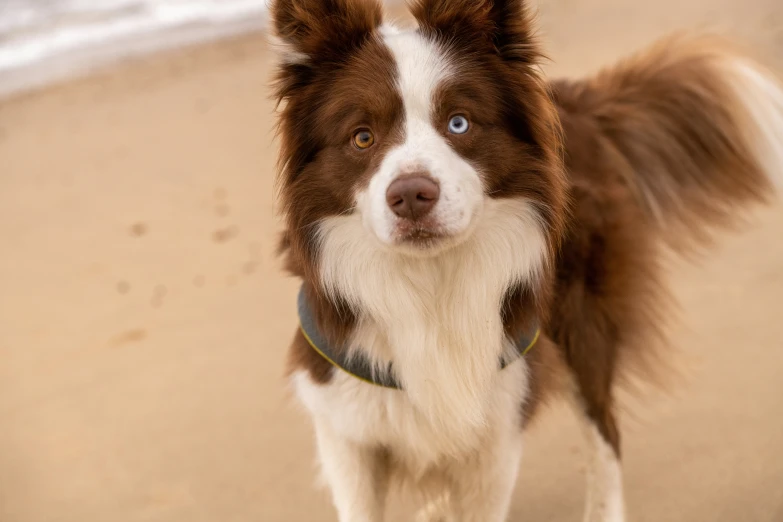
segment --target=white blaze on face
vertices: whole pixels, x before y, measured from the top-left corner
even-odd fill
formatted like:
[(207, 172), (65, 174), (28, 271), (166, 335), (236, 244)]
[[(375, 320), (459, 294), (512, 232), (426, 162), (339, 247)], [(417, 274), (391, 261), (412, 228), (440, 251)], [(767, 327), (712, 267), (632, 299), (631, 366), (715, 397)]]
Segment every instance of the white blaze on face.
[(447, 121), (433, 123), (433, 98), (438, 88), (458, 72), (435, 43), (414, 32), (400, 32), (386, 28), (382, 33), (384, 41), (395, 59), (397, 70), (397, 86), (403, 102), (404, 116), (404, 136), (403, 143), (390, 149), (366, 188), (357, 195), (357, 203), (364, 225), (383, 243), (394, 244), (398, 218), (387, 205), (386, 194), (389, 185), (400, 176), (413, 173), (425, 173), (440, 185), (440, 197), (431, 215), (442, 234), (457, 238), (467, 234), (481, 210), (484, 199), (483, 186), (478, 173), (469, 163), (456, 153), (434, 124), (446, 129)]

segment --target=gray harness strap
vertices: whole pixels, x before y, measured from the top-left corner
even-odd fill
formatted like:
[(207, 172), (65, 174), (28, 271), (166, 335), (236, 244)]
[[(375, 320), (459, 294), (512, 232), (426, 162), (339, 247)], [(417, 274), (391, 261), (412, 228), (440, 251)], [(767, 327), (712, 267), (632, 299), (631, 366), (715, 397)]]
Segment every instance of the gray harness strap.
[[(332, 364), (356, 378), (371, 384), (394, 389), (402, 389), (402, 384), (395, 378), (393, 365), (389, 361), (387, 371), (374, 371), (370, 360), (359, 352), (350, 353), (344, 349), (337, 350), (333, 349), (319, 330), (302, 285), (298, 297), (298, 312), (301, 331), (313, 350)], [(524, 333), (516, 342), (517, 350), (513, 357), (500, 359), (498, 368), (503, 369), (520, 357), (526, 354), (537, 342), (540, 332), (537, 325), (529, 331)]]

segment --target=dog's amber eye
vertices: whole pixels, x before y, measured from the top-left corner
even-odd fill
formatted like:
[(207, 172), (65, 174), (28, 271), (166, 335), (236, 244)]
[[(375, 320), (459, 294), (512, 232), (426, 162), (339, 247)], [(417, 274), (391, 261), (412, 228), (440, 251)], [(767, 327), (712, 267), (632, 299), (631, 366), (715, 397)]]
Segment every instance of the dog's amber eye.
[(355, 146), (359, 149), (363, 150), (368, 148), (373, 145), (374, 141), (374, 137), (371, 131), (367, 129), (361, 129), (356, 132), (353, 136), (353, 142)]

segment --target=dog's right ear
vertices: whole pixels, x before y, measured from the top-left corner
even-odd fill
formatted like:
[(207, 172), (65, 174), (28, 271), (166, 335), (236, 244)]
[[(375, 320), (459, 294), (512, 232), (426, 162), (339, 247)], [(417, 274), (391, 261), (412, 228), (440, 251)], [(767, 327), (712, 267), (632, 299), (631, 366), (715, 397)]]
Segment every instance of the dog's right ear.
[(283, 64), (295, 64), (301, 66), (317, 66), (321, 64), (333, 64), (342, 62), (350, 52), (362, 44), (382, 22), (382, 9), (378, 0), (274, 0), (271, 7), (274, 28), (278, 42), (281, 48)]
[(509, 63), (521, 63), (527, 65), (538, 63), (541, 57), (535, 35), (533, 19), (529, 11), (528, 0), (411, 0), (411, 11), (425, 32), (436, 35), (447, 42), (459, 42), (476, 44), (487, 43), (487, 47)]

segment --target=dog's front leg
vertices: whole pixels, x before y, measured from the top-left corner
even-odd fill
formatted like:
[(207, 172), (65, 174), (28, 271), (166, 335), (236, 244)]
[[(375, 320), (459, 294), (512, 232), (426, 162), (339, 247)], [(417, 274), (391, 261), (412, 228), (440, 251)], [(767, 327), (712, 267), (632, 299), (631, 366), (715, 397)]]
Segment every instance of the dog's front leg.
[(479, 454), (457, 466), (451, 477), (454, 485), (451, 497), (456, 522), (504, 522), (507, 517), (522, 455), (521, 433), (513, 433), (499, 438), (486, 445)]
[(624, 503), (622, 477), (619, 459), (617, 454), (601, 433), (595, 422), (583, 415), (584, 426), (589, 450), (589, 459), (587, 471), (587, 490), (584, 522), (622, 522), (626, 521)]
[(348, 439), (338, 433), (325, 421), (316, 422), (317, 447), (323, 474), (331, 490), (333, 502), (337, 510), (339, 522), (383, 522), (384, 504), (388, 486), (388, 469), (387, 460), (382, 450), (364, 446)]

